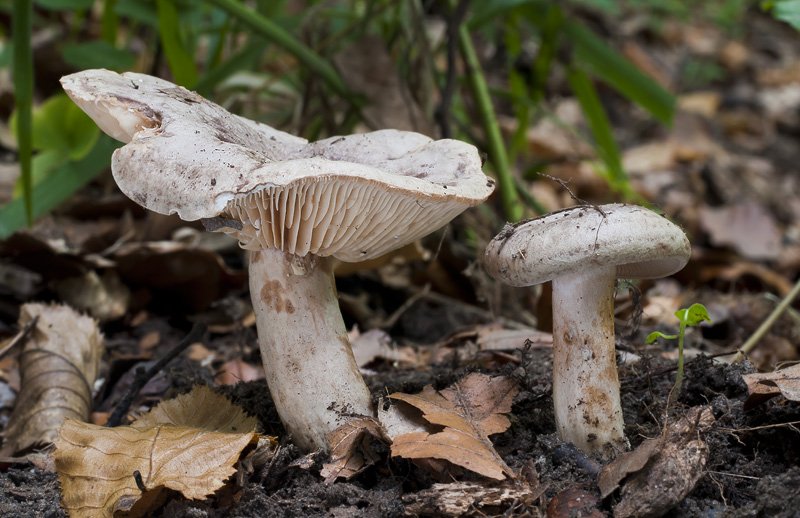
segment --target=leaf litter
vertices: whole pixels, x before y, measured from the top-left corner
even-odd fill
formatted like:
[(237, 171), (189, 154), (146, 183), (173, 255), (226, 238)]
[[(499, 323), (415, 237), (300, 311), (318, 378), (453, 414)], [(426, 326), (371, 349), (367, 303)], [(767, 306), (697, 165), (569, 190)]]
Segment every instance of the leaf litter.
[[(674, 309), (699, 301), (709, 306), (731, 292), (730, 316), (692, 335), (692, 348), (712, 355), (734, 350), (761, 321), (760, 300), (764, 292), (788, 293), (800, 267), (799, 214), (797, 203), (797, 93), (797, 34), (755, 12), (741, 24), (749, 36), (746, 45), (705, 26), (664, 24), (663, 33), (639, 19), (611, 20), (599, 13), (594, 20), (642, 68), (669, 85), (681, 85), (683, 68), (700, 59), (725, 69), (725, 81), (697, 88), (684, 88), (674, 129), (657, 128), (614, 98), (606, 98), (622, 149), (651, 145), (635, 154), (627, 152), (633, 188), (686, 227), (695, 248), (691, 266), (679, 276)], [(9, 335), (19, 303), (43, 295), (50, 300), (60, 280), (113, 270), (131, 290), (129, 313), (103, 327), (114, 332), (112, 358), (127, 346), (140, 353), (128, 335), (136, 319), (153, 311), (193, 318), (186, 313), (224, 296), (240, 297), (243, 276), (233, 277), (222, 266), (241, 265), (238, 254), (198, 256), (191, 246), (124, 250), (129, 228), (153, 241), (169, 239), (180, 222), (137, 212), (117, 193), (113, 201), (94, 202), (109, 191), (99, 180), (99, 188), (64, 209), (69, 219), (52, 219), (51, 229), (67, 228), (64, 247), (58, 234), (40, 243), (18, 234), (0, 245), (4, 318), (0, 326)], [(677, 417), (688, 408), (709, 404), (718, 423), (702, 436), (710, 448), (705, 473), (689, 495), (668, 513), (673, 516), (792, 516), (800, 504), (795, 489), (800, 483), (796, 435), (797, 403), (784, 396), (743, 409), (748, 392), (743, 376), (754, 372), (752, 365), (728, 366), (700, 358), (687, 362), (689, 386), (678, 402)], [(457, 221), (451, 234), (429, 248), (442, 250), (429, 262), (409, 261), (389, 285), (387, 275), (357, 271), (341, 285), (342, 300), (362, 300), (359, 310), (345, 314), (366, 330), (383, 325), (401, 351), (427, 353), (425, 345), (462, 326), (514, 320), (532, 326), (543, 304), (539, 292), (482, 285), (480, 264), (462, 276), (473, 256), (464, 244), (477, 236), (478, 249), (493, 226), (479, 215), (466, 213), (467, 234)], [(483, 507), (469, 496), (492, 486), (472, 473), (461, 474), (441, 491), (465, 515), (500, 513), (541, 516), (561, 502), (579, 505), (600, 496), (586, 459), (571, 458), (553, 437), (548, 350), (522, 350), (511, 341), (506, 353), (520, 360), (479, 362), (484, 372), (520, 379), (520, 391), (511, 408), (511, 427), (492, 437), (496, 450), (513, 471), (532, 461), (549, 487), (539, 502), (504, 500), (495, 507)], [(325, 486), (317, 472), (325, 455), (311, 456), (302, 468), (293, 464), (300, 455), (285, 438), (285, 446), (244, 492), (242, 503), (227, 510), (233, 518), (265, 515), (320, 516), (335, 514), (400, 516), (413, 513), (417, 495), (439, 513), (456, 507), (437, 507), (426, 497), (441, 488), (416, 464), (397, 457), (383, 460), (350, 479)], [(620, 366), (628, 431), (633, 445), (663, 433), (664, 400), (672, 380), (673, 364), (661, 358), (672, 350), (640, 348), (643, 334), (631, 326), (617, 337), (619, 344), (642, 359)], [(420, 354), (418, 363), (399, 362), (384, 351), (369, 364), (374, 373), (368, 376), (373, 393), (418, 392), (426, 384), (442, 389), (477, 362), (474, 351), (453, 343), (442, 357)], [(215, 307), (202, 317), (224, 318), (215, 328), (225, 335), (205, 344), (215, 357), (200, 369), (179, 361), (172, 364), (149, 401), (158, 400), (169, 387), (181, 388), (236, 358), (258, 365), (253, 333)], [(53, 476), (26, 463), (10, 463), (0, 468), (0, 515), (59, 515)], [(580, 197), (596, 202), (613, 195), (582, 151), (551, 147), (543, 171), (568, 181)], [(797, 360), (798, 326), (788, 315), (766, 336), (751, 359), (760, 370), (772, 371), (779, 362)], [(239, 394), (264, 425), (281, 434), (263, 382), (225, 387), (231, 393)], [(766, 235), (722, 232), (720, 222), (702, 222), (705, 207), (747, 222)], [(548, 183), (529, 182), (525, 185), (553, 210), (571, 201), (567, 195)], [(215, 511), (196, 502), (181, 508), (174, 501), (162, 515), (211, 515)], [(204, 264), (201, 274), (171, 286), (163, 274), (171, 267), (185, 274), (197, 260)], [(392, 320), (401, 303), (420, 291), (414, 286), (432, 281), (433, 290)], [(722, 209), (742, 203), (762, 208), (756, 219)], [(434, 434), (442, 430), (417, 412), (416, 433)], [(620, 503), (621, 489), (592, 506), (607, 512)], [(0, 384), (13, 389), (12, 370), (3, 363)], [(653, 460), (640, 452), (645, 467), (629, 472), (622, 481), (624, 487)], [(115, 214), (101, 226), (84, 224), (98, 214)], [(642, 301), (652, 300), (652, 283), (642, 282)], [(668, 321), (653, 319), (658, 330), (674, 333)], [(9, 407), (0, 408), (0, 427), (7, 428)], [(117, 392), (118, 371), (107, 380)], [(408, 410), (408, 404), (398, 400), (392, 408)], [(157, 358), (163, 346), (157, 343), (150, 354)], [(630, 312), (618, 305), (620, 321)], [(719, 95), (698, 95), (706, 87)], [(534, 150), (537, 141), (523, 142)]]
[(130, 425), (108, 428), (67, 419), (60, 429), (54, 455), (62, 493), (62, 504), (72, 518), (110, 518), (118, 511), (130, 512), (132, 516), (142, 516), (154, 502), (164, 502), (163, 489), (173, 489), (189, 499), (205, 499), (221, 488), (236, 471), (236, 464), (246, 446), (259, 442), (255, 430), (258, 421), (206, 386), (199, 386), (191, 392), (162, 403)]
[(445, 429), (431, 433), (426, 431), (403, 433), (392, 438), (392, 455), (413, 459), (425, 459), (432, 458), (445, 460), (495, 480), (503, 480), (506, 476), (514, 478), (515, 474), (495, 450), (488, 436), (505, 431), (511, 425), (505, 414), (511, 412), (511, 401), (518, 390), (514, 381), (508, 378), (487, 376), (479, 373), (473, 373), (449, 388), (437, 392), (429, 385), (419, 394), (392, 393), (389, 397), (406, 403), (422, 411), (425, 421)]
[(93, 385), (99, 374), (100, 364), (104, 351), (104, 338), (95, 320), (79, 313), (67, 306), (35, 303), (23, 304), (18, 324), (23, 328), (34, 319), (38, 319), (25, 340), (19, 355), (21, 384), (14, 411), (9, 419), (10, 425), (3, 433), (4, 441), (0, 456), (10, 456), (37, 446), (44, 446), (53, 442), (63, 419), (68, 418), (87, 420), (92, 409)]

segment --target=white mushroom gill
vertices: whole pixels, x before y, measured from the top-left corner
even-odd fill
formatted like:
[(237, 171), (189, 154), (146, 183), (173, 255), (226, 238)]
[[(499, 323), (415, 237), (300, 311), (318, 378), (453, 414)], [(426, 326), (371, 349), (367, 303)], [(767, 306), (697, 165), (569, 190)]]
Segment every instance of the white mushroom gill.
[(261, 225), (245, 225), (241, 230), (225, 229), (228, 233), (238, 238), (243, 248), (253, 250), (273, 247), (294, 255), (303, 256), (310, 253), (322, 257), (333, 256), (341, 260), (354, 262), (377, 257), (413, 241), (448, 222), (464, 209), (460, 203), (419, 197), (409, 193), (393, 191), (372, 182), (350, 179), (318, 181), (312, 179), (299, 181), (288, 187), (274, 186), (260, 189), (251, 195), (235, 197), (222, 212), (221, 217), (244, 221), (261, 222)]

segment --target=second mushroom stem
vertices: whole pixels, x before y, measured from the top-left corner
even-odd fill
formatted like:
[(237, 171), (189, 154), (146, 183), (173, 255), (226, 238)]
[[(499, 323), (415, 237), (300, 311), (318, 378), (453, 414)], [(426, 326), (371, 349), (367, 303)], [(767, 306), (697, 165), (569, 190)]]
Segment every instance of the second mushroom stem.
[(250, 265), (250, 288), (256, 319), (259, 341), (267, 382), (278, 412), (286, 428), (297, 445), (306, 450), (327, 449), (325, 435), (342, 424), (346, 414), (372, 415), (371, 398), (354, 358), (338, 304), (330, 259), (311, 255), (301, 258), (273, 248), (252, 253)]
[(613, 301), (615, 277), (615, 266), (591, 269), (577, 274), (564, 276), (553, 280), (553, 340), (554, 370), (553, 389), (556, 423), (560, 437), (586, 452), (605, 450), (610, 446), (624, 450), (624, 427), (615, 354)]

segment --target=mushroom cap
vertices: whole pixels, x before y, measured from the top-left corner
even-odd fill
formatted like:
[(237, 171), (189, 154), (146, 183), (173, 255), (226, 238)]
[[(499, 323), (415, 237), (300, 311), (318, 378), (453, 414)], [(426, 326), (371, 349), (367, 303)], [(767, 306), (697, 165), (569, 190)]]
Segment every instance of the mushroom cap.
[(494, 189), (494, 182), (483, 174), (480, 155), (474, 146), (455, 140), (433, 140), (419, 133), (391, 130), (331, 138), (313, 143), (235, 115), (195, 93), (164, 80), (137, 73), (118, 74), (107, 70), (89, 70), (63, 77), (61, 83), (68, 95), (110, 136), (127, 143), (112, 155), (112, 173), (122, 192), (145, 208), (164, 214), (177, 213), (183, 220), (204, 220), (210, 230), (221, 230), (238, 238), (245, 249), (276, 247), (298, 256), (312, 253), (353, 262), (379, 256), (436, 230), (469, 207), (484, 201)]
[(486, 249), (485, 268), (491, 276), (513, 286), (529, 286), (549, 281), (560, 276), (587, 272), (596, 267), (616, 266), (616, 278), (658, 278), (670, 275), (682, 269), (688, 261), (691, 251), (689, 241), (681, 229), (666, 218), (644, 207), (622, 204), (612, 204), (597, 207), (589, 206), (572, 207), (520, 223), (503, 231), (490, 242)]

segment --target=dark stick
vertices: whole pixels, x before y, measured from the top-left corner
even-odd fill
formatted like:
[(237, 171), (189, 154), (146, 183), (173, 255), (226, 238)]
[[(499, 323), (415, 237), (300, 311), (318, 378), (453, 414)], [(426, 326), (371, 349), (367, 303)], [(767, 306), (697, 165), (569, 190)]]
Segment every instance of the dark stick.
[(142, 367), (137, 369), (131, 386), (125, 396), (117, 406), (105, 425), (108, 427), (114, 427), (119, 425), (122, 419), (126, 414), (133, 401), (145, 384), (190, 345), (200, 339), (206, 331), (206, 324), (198, 322), (194, 324), (188, 335), (155, 364), (145, 371)]
[(447, 55), (447, 71), (445, 84), (441, 94), (441, 101), (435, 112), (435, 117), (441, 128), (441, 138), (450, 138), (452, 134), (450, 118), (450, 107), (457, 83), (457, 72), (456, 63), (458, 52), (458, 35), (461, 24), (466, 15), (469, 4), (469, 0), (461, 0), (448, 18), (447, 27), (448, 34)]

